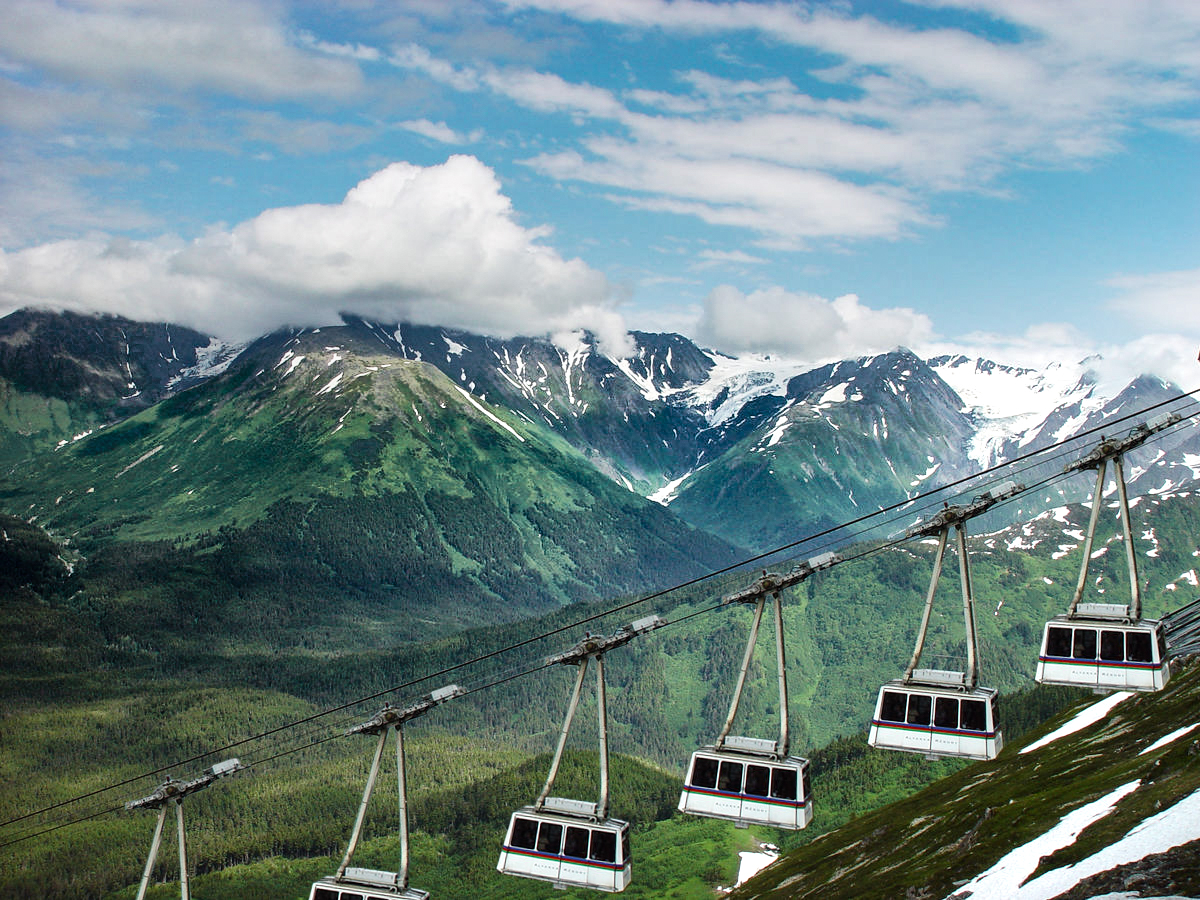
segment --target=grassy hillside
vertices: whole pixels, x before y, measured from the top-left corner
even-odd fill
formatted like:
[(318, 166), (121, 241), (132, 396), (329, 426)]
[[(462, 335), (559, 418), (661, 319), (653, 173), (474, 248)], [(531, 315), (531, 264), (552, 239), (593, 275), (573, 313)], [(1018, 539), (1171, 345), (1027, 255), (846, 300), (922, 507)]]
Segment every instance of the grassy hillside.
[[(217, 747), (243, 735), (311, 714), (312, 707), (283, 694), (167, 682), (143, 686), (133, 697), (122, 684), (94, 685), (85, 696), (49, 709), (33, 703), (7, 712), (0, 747), (4, 781), (21, 787), (0, 797), (0, 821), (7, 821), (36, 804), (46, 806), (132, 778), (129, 783), (79, 804), (0, 829), (0, 845), (34, 833), (37, 838), (0, 848), (0, 893), (7, 897), (133, 896), (153, 827), (153, 813), (121, 810), (122, 801), (149, 793), (160, 778), (136, 778), (141, 772), (179, 760), (192, 749)], [(334, 737), (341, 729), (308, 726), (222, 753), (238, 755), (250, 769), (190, 797), (185, 806), (196, 897), (301, 900), (311, 880), (332, 873), (345, 846), (375, 741), (371, 738)], [(706, 898), (714, 884), (732, 882), (739, 852), (761, 839), (792, 846), (956, 770), (961, 765), (869, 750), (860, 736), (841, 740), (813, 757), (819, 816), (808, 832), (742, 831), (727, 823), (683, 817), (674, 812), (681, 785), (678, 775), (619, 755), (613, 759), (613, 811), (635, 823), (633, 897)], [(494, 865), (509, 813), (535, 798), (545, 776), (550, 754), (517, 749), (515, 738), (489, 737), (489, 728), (461, 731), (452, 707), (444, 707), (406, 729), (414, 837), (413, 883), (447, 897), (509, 898), (562, 896), (551, 887), (495, 874)], [(389, 752), (367, 822), (368, 840), (354, 861), (387, 870), (397, 864), (395, 781)], [(555, 794), (592, 798), (596, 793), (595, 752), (571, 750), (556, 784)], [(168, 837), (155, 878), (170, 881), (177, 876), (173, 841)], [(219, 757), (169, 769), (178, 778), (188, 778)], [(166, 883), (150, 895), (167, 898), (178, 887)], [(45, 830), (95, 813), (100, 817), (50, 831)], [(349, 711), (336, 717), (340, 727), (359, 719)], [(552, 733), (537, 735), (542, 748), (553, 741)], [(580, 740), (595, 742), (583, 722)]]
[[(1046, 833), (1070, 812), (1129, 783), (1139, 785), (1116, 805), (1115, 811), (1084, 830), (1076, 841), (1040, 861), (1030, 876), (1067, 866), (1113, 843), (1154, 812), (1166, 809), (1200, 788), (1200, 767), (1194, 762), (1198, 746), (1194, 734), (1142, 755), (1157, 739), (1194, 723), (1200, 695), (1200, 663), (1185, 666), (1162, 693), (1138, 695), (1121, 703), (1106, 719), (1076, 734), (1024, 755), (1018, 751), (1097, 699), (1089, 696), (1021, 741), (1010, 744), (996, 760), (972, 765), (897, 803), (860, 818), (781, 859), (734, 895), (745, 900), (820, 898), (824, 900), (911, 897), (944, 898), (1013, 849)], [(1179, 858), (1170, 880), (1178, 892), (1194, 893), (1199, 887), (1194, 841)]]

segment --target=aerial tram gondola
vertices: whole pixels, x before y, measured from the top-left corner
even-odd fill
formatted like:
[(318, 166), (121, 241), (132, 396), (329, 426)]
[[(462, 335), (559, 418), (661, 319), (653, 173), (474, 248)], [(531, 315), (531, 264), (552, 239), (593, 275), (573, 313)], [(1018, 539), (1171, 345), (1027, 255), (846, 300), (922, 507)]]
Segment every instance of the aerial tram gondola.
[[(788, 693), (780, 592), (839, 560), (831, 552), (806, 562), (787, 574), (764, 573), (752, 586), (723, 598), (723, 603), (755, 603), (755, 611), (739, 675), (727, 718), (714, 744), (695, 751), (691, 757), (678, 806), (681, 812), (733, 821), (740, 827), (757, 823), (792, 830), (805, 828), (812, 819), (813, 809), (808, 760), (789, 753)], [(730, 736), (753, 655), (768, 593), (773, 597), (780, 718), (779, 740)]]
[[(907, 530), (906, 538), (938, 535), (938, 549), (913, 656), (903, 676), (881, 687), (869, 729), (868, 744), (873, 747), (925, 754), (928, 758), (951, 757), (986, 760), (995, 758), (1003, 747), (1003, 737), (997, 723), (997, 690), (978, 686), (978, 640), (965, 530), (966, 521), (987, 511), (991, 506), (1021, 491), (1023, 487), (1008, 481), (964, 506), (947, 506), (928, 521)], [(962, 672), (918, 668), (928, 630), (932, 608), (951, 528), (956, 531), (967, 645), (966, 671)]]
[[(386, 706), (370, 720), (350, 729), (345, 733), (378, 735), (379, 739), (346, 853), (335, 875), (321, 879), (312, 885), (308, 900), (428, 900), (430, 893), (409, 886), (409, 861), (406, 772), (403, 732), (404, 723), (423, 714), (438, 705), (466, 692), (457, 685), (449, 685), (432, 692), (414, 704), (404, 709)], [(395, 729), (399, 810), (400, 864), (397, 872), (351, 867), (349, 863), (359, 841), (368, 804), (375, 786), (388, 734), (391, 729)]]
[[(606, 699), (603, 663), (604, 653), (666, 623), (654, 614), (626, 625), (609, 637), (587, 636), (571, 649), (546, 660), (546, 664), (578, 665), (578, 673), (545, 785), (535, 802), (512, 813), (496, 867), (501, 873), (551, 882), (556, 887), (583, 887), (615, 893), (626, 889), (632, 877), (628, 821), (609, 817), (609, 790)], [(597, 803), (550, 796), (579, 700), (589, 662), (595, 660), (599, 735), (599, 798)]]
[[(1101, 692), (1114, 689), (1157, 691), (1165, 687), (1171, 676), (1163, 622), (1141, 618), (1142, 600), (1122, 455), (1181, 419), (1177, 414), (1168, 414), (1134, 427), (1125, 438), (1104, 440), (1087, 455), (1065, 467), (1066, 473), (1094, 468), (1098, 470), (1088, 528), (1083, 545), (1083, 560), (1077, 585), (1066, 615), (1057, 616), (1045, 625), (1035, 678), (1038, 683), (1089, 687)], [(1113, 462), (1130, 584), (1130, 603), (1081, 603), (1086, 585), (1093, 544), (1103, 499), (1107, 463)]]

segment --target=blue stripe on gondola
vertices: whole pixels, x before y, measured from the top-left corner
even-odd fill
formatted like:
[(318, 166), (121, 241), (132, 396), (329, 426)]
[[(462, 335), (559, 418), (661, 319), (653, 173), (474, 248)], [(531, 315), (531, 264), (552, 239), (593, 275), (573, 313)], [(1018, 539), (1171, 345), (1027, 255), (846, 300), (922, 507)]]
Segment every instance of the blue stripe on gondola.
[(1094, 666), (1106, 668), (1129, 669), (1154, 671), (1163, 667), (1166, 663), (1144, 662), (1132, 662), (1102, 661), (1083, 659), (1045, 656), (1039, 656), (1039, 662), (1045, 663), (1079, 665), (1086, 666)]
[(778, 798), (770, 798), (699, 787), (686, 784), (683, 791), (710, 796), (761, 803), (771, 805), (798, 808), (806, 806), (808, 801), (789, 800)]
[(503, 851), (529, 857), (591, 867), (617, 871), (625, 868), (625, 864), (611, 863), (595, 860), (582, 859), (558, 854), (552, 854), (539, 851), (503, 845)]
[(870, 724), (874, 726), (909, 731), (965, 737), (992, 739), (996, 738), (996, 732), (989, 732), (953, 729), (878, 720), (873, 718)]

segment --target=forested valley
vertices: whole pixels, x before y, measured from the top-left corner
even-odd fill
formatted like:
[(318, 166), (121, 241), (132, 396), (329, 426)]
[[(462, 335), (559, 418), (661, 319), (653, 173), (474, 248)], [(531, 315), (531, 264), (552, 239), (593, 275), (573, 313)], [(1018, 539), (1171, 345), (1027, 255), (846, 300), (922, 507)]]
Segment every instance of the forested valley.
[[(450, 897), (551, 896), (547, 887), (500, 877), (492, 867), (508, 813), (537, 795), (569, 693), (572, 672), (540, 665), (587, 630), (604, 633), (653, 610), (673, 624), (613, 652), (609, 662), (611, 742), (615, 753), (613, 811), (634, 821), (635, 882), (629, 896), (702, 896), (732, 878), (737, 852), (759, 839), (790, 847), (903, 795), (963, 764), (868, 750), (863, 733), (877, 686), (898, 674), (908, 657), (932, 565), (932, 547), (918, 543), (872, 552), (813, 576), (784, 596), (794, 748), (813, 758), (817, 819), (806, 832), (739, 831), (726, 823), (689, 820), (674, 812), (683, 764), (695, 746), (713, 739), (726, 710), (749, 623), (749, 610), (719, 606), (722, 594), (748, 583), (757, 570), (730, 573), (640, 601), (646, 594), (560, 607), (537, 619), (430, 634), (373, 634), (369, 590), (322, 602), (320, 582), (265, 569), (258, 577), (285, 585), (277, 592), (246, 593), (247, 559), (271, 559), (246, 536), (224, 543), (127, 545), (120, 557), (100, 554), (71, 570), (61, 561), (68, 553), (37, 527), (8, 518), (1, 570), (6, 573), (1, 756), (6, 784), (0, 820), (50, 809), (6, 829), (0, 873), (6, 897), (130, 896), (144, 861), (153, 817), (121, 810), (122, 802), (147, 793), (167, 773), (183, 779), (223, 756), (237, 756), (251, 768), (188, 801), (187, 812), (196, 897), (299, 897), (340, 859), (368, 762), (369, 740), (338, 735), (388, 701), (401, 704), (449, 681), (484, 688), (440, 708), (412, 728), (409, 751), (414, 829), (413, 883)], [(1077, 574), (1078, 554), (1046, 552), (1058, 523), (1047, 520), (1046, 542), (1033, 550), (1009, 549), (1013, 532), (977, 536), (971, 542), (985, 681), (1006, 691), (1000, 718), (1010, 739), (1078, 697), (1074, 691), (1030, 687), (1041, 624), (1064, 608)], [(1196, 499), (1161, 499), (1143, 513), (1156, 549), (1145, 565), (1148, 614), (1174, 607), (1181, 574), (1194, 568)], [(770, 736), (778, 726), (772, 653), (760, 645), (736, 731)], [(559, 792), (588, 798), (595, 792), (594, 702), (586, 694)], [(395, 866), (395, 795), (386, 788), (386, 769), (371, 812), (361, 865)], [(957, 576), (945, 572), (930, 649), (951, 657), (962, 651)], [(1099, 585), (1123, 585), (1123, 559), (1111, 552), (1092, 562)], [(157, 874), (168, 882), (176, 876), (169, 844)], [(315, 631), (285, 625), (291, 615), (313, 616)], [(83, 803), (55, 805), (96, 791)]]

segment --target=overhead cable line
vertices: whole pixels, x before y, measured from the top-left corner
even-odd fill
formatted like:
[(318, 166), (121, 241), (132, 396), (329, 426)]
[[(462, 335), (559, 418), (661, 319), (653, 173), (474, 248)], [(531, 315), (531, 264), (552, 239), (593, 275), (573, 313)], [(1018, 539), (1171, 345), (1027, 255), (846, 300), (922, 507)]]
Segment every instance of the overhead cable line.
[[(179, 768), (316, 721), (432, 679), (437, 679), (676, 592), (778, 556), (783, 553), (899, 511), (944, 494), (971, 482), (978, 481), (1046, 455), (1061, 456), (1069, 445), (1169, 405), (1200, 394), (1200, 387), (1160, 401), (1143, 409), (1114, 418), (1041, 448), (1032, 450), (978, 472), (966, 475), (931, 490), (888, 505), (761, 553), (560, 626), (418, 677), (388, 687), (178, 761), (13, 818), (0, 823), (2, 828), (161, 774), (172, 768)], [(845, 557), (843, 561), (858, 559), (903, 542), (899, 540), (885, 543), (864, 553)], [(1200, 407), (1181, 414), (1179, 425), (1200, 417)], [(55, 826), (51, 830), (97, 817), (113, 810), (105, 811)], [(0, 844), (1, 848), (47, 833), (43, 831)], [(499, 682), (510, 681), (543, 667), (539, 666), (526, 672), (521, 672)], [(275, 759), (304, 748), (298, 747), (269, 758)], [(1060, 473), (1040, 484), (1048, 483), (1064, 476)], [(323, 739), (303, 746), (314, 746), (328, 739)]]

